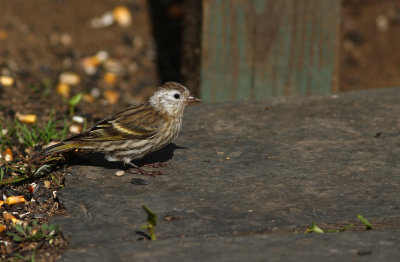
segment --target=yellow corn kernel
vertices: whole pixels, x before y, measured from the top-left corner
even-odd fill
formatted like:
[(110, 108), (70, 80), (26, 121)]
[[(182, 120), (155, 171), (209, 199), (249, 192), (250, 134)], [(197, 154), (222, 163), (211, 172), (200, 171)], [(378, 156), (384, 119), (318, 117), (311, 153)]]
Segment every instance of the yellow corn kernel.
[(68, 97), (70, 96), (70, 92), (71, 90), (69, 85), (64, 83), (60, 83), (58, 84), (56, 89), (58, 93), (64, 97)]
[(0, 84), (3, 86), (12, 86), (14, 83), (14, 79), (12, 77), (8, 76), (0, 76)]
[(17, 118), (20, 122), (28, 124), (32, 124), (36, 122), (37, 118), (37, 116), (33, 114), (29, 114), (25, 115), (18, 113), (16, 115)]
[(0, 233), (1, 233), (6, 230), (6, 226), (2, 224), (0, 224)]
[(105, 73), (103, 78), (106, 83), (110, 85), (113, 85), (116, 81), (117, 77), (115, 73), (109, 72), (107, 72)]
[(118, 102), (120, 94), (115, 91), (111, 90), (108, 90), (104, 92), (104, 96), (110, 104), (116, 104)]
[(10, 148), (8, 148), (3, 152), (2, 156), (4, 159), (4, 160), (8, 162), (13, 161), (13, 156), (12, 152)]
[(121, 26), (126, 27), (130, 25), (132, 19), (130, 10), (127, 7), (123, 6), (119, 6), (115, 7), (112, 13), (113, 13), (114, 20)]
[(3, 212), (3, 217), (5, 221), (10, 220), (13, 222), (13, 226), (14, 225), (19, 222), (21, 221), (16, 218), (11, 214), (7, 212)]
[(25, 198), (22, 196), (12, 196), (8, 197), (5, 201), (6, 204), (10, 206), (16, 204), (21, 203), (25, 203)]

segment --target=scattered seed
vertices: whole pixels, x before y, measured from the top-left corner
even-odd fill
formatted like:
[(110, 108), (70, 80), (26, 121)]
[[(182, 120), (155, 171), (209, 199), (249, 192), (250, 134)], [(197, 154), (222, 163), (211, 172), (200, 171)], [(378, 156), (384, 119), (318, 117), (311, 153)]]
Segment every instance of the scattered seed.
[(69, 132), (73, 134), (78, 134), (82, 131), (82, 127), (78, 125), (74, 125), (74, 124), (69, 127)]
[(116, 172), (115, 175), (115, 176), (119, 177), (125, 175), (125, 171), (121, 170), (120, 170)]
[(8, 162), (13, 161), (13, 156), (12, 152), (10, 148), (8, 148), (3, 152), (2, 156), (4, 159), (4, 160)]
[(8, 76), (0, 76), (0, 84), (3, 86), (12, 86), (14, 83), (14, 79), (12, 77)]
[(389, 27), (390, 23), (389, 24), (389, 20), (386, 16), (380, 15), (376, 17), (376, 26), (378, 30), (379, 31), (384, 32), (382, 31), (387, 31)]
[(111, 85), (115, 84), (115, 83), (117, 79), (117, 77), (115, 73), (111, 72), (106, 72), (103, 77), (104, 80), (107, 84)]
[(137, 185), (147, 185), (149, 184), (148, 180), (141, 178), (132, 178), (131, 183)]
[(2, 224), (0, 224), (0, 233), (1, 233), (6, 230), (6, 226)]
[(9, 206), (11, 206), (15, 204), (21, 203), (25, 203), (25, 198), (22, 196), (11, 196), (7, 198), (4, 202), (5, 203)]
[(1, 207), (4, 203), (4, 201), (0, 200), (0, 209)]
[(108, 90), (104, 92), (104, 96), (110, 104), (116, 104), (118, 102), (120, 94), (113, 90)]
[(164, 218), (165, 221), (175, 221), (179, 219), (179, 216), (170, 215), (166, 215)]
[(50, 188), (50, 181), (46, 180), (42, 183), (44, 183), (44, 187), (46, 188)]
[(0, 30), (0, 40), (6, 40), (8, 36), (6, 31)]
[(121, 63), (118, 60), (110, 58), (103, 62), (105, 63), (103, 64), (106, 71), (113, 72), (119, 74), (123, 72), (124, 68)]
[(16, 116), (19, 121), (26, 124), (32, 124), (36, 122), (37, 118), (37, 116), (33, 114), (29, 114), (25, 115), (18, 113), (16, 113)]
[(4, 220), (11, 220), (13, 222), (13, 226), (14, 225), (19, 222), (23, 222), (19, 220), (10, 213), (6, 211), (5, 212), (4, 210), (3, 215)]
[(90, 103), (92, 103), (96, 100), (95, 99), (92, 95), (88, 94), (84, 94), (83, 99), (83, 101)]
[(30, 216), (30, 212), (26, 212), (26, 213), (21, 214), (20, 213), (19, 218), (22, 219), (28, 216), (29, 214)]
[(85, 122), (84, 118), (80, 116), (74, 116), (72, 117), (72, 121), (73, 121), (77, 123), (82, 124)]
[(61, 95), (64, 97), (68, 97), (70, 96), (70, 92), (71, 90), (69, 85), (64, 83), (59, 83), (56, 88), (56, 91)]
[(109, 58), (109, 55), (107, 51), (103, 50), (99, 51), (95, 56), (95, 57), (99, 62), (103, 62)]
[(113, 12), (113, 16), (116, 22), (121, 26), (126, 27), (130, 25), (132, 20), (131, 13), (129, 9), (127, 7), (123, 6), (118, 6), (114, 8)]
[(90, 93), (94, 98), (96, 98), (100, 97), (101, 93), (101, 90), (98, 88), (93, 88)]
[(94, 75), (97, 71), (97, 67), (100, 63), (100, 61), (95, 57), (87, 57), (83, 59), (81, 63), (87, 75)]
[(31, 194), (33, 193), (36, 186), (36, 183), (31, 183), (29, 186), (29, 190)]
[(108, 12), (104, 14), (100, 17), (97, 17), (91, 20), (91, 26), (94, 28), (102, 28), (107, 27), (113, 24), (114, 22), (114, 17), (112, 13), (113, 12)]
[(64, 84), (71, 85), (76, 85), (80, 83), (80, 76), (78, 74), (71, 72), (63, 72), (59, 77), (59, 82)]
[(68, 34), (67, 33), (63, 33), (63, 35), (62, 33), (60, 37), (60, 41), (63, 45), (67, 46), (71, 45), (72, 41), (72, 37)]

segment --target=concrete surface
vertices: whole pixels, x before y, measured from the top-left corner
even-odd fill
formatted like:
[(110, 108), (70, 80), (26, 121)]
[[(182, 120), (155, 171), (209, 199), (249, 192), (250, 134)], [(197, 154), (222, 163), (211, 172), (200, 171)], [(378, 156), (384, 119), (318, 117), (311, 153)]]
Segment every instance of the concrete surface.
[[(59, 197), (68, 211), (68, 216), (54, 218), (52, 222), (61, 225), (64, 234), (70, 237), (70, 246), (60, 261), (364, 261), (398, 261), (400, 257), (400, 177), (399, 173), (400, 89), (381, 89), (333, 95), (220, 104), (204, 104), (187, 109), (180, 137), (165, 149), (146, 158), (143, 163), (164, 162), (169, 166), (161, 169), (168, 174), (163, 176), (145, 177), (127, 172), (123, 177), (116, 177), (115, 172), (124, 166), (116, 164), (109, 164), (99, 155), (84, 157), (73, 168)], [(140, 240), (146, 231), (140, 228), (146, 220), (143, 203), (158, 215), (159, 222), (156, 229), (157, 241)], [(356, 225), (344, 233), (303, 234), (314, 220), (323, 229), (338, 229), (351, 223)], [(375, 228), (365, 232), (363, 225), (355, 218), (359, 213), (370, 220)], [(131, 180), (138, 177), (146, 179), (149, 185), (134, 185)]]

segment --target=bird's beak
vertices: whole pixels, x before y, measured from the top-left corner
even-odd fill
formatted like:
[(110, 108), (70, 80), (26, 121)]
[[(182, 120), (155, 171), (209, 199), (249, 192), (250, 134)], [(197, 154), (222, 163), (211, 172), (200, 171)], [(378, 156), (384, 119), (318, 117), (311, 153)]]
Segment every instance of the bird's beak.
[(203, 101), (199, 99), (192, 96), (189, 96), (187, 99), (187, 103), (191, 104), (194, 103), (202, 102)]

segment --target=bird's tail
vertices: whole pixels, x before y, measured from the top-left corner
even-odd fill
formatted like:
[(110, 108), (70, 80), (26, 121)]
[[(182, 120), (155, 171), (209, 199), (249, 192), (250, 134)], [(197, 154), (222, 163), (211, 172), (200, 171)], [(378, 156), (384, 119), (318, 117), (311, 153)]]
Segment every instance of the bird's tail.
[(39, 153), (42, 155), (50, 155), (50, 154), (62, 152), (67, 150), (70, 149), (82, 148), (82, 145), (81, 145), (77, 143), (64, 142), (60, 142), (60, 143), (50, 146), (44, 149)]

